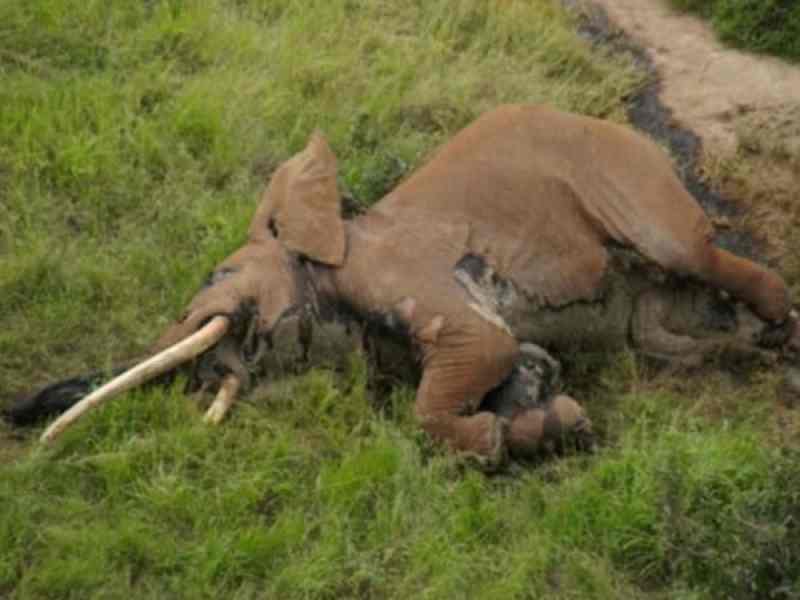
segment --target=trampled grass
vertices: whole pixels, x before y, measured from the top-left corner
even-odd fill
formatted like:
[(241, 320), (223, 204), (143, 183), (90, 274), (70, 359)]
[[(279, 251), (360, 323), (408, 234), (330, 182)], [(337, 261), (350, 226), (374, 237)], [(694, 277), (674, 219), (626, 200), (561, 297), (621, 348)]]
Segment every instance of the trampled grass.
[[(181, 384), (132, 393), (91, 416), (50, 450), (0, 428), (0, 595), (19, 598), (155, 597), (298, 598), (640, 598), (797, 598), (800, 504), (797, 442), (773, 413), (777, 382), (755, 373), (747, 388), (732, 384), (729, 377), (654, 385), (626, 355), (575, 364), (581, 394), (603, 432), (600, 454), (566, 456), (487, 478), (431, 446), (412, 421), (410, 388), (377, 400), (365, 386), (365, 367), (356, 357), (342, 374), (319, 370), (256, 389), (221, 428), (204, 427), (195, 400), (181, 394)], [(504, 101), (545, 101), (565, 108), (618, 119), (638, 77), (625, 65), (586, 45), (554, 2), (291, 0), (113, 3), (43, 0), (0, 4), (0, 392), (6, 396), (141, 352), (180, 310), (213, 265), (241, 242), (258, 194), (273, 167), (300, 147), (314, 127), (324, 129), (340, 159), (343, 187), (368, 205), (440, 142), (485, 109)]]

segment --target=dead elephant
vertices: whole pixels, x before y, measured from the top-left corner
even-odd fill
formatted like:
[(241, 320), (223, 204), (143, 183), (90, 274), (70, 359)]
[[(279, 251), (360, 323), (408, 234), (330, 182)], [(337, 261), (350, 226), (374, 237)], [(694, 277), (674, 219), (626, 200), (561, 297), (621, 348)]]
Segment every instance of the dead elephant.
[[(286, 348), (289, 338), (306, 355), (323, 323), (351, 319), (366, 325), (370, 335), (394, 335), (410, 341), (421, 366), (415, 411), (424, 430), (456, 451), (477, 456), (487, 465), (497, 465), (507, 453), (526, 455), (553, 437), (590, 431), (589, 421), (575, 399), (558, 394), (558, 362), (551, 356), (575, 344), (629, 344), (644, 353), (682, 361), (698, 361), (707, 353), (732, 348), (780, 357), (793, 356), (799, 337), (785, 282), (768, 269), (714, 246), (710, 220), (678, 181), (668, 157), (651, 141), (623, 126), (538, 106), (510, 105), (492, 110), (455, 136), (423, 166), (367, 212), (348, 221), (341, 218), (336, 158), (321, 135), (313, 135), (306, 148), (277, 169), (258, 206), (244, 246), (219, 265), (183, 315), (157, 342), (153, 357), (75, 404), (43, 433), (43, 440), (51, 440), (85, 410), (117, 392), (192, 361), (196, 379), (220, 389), (208, 417), (218, 421), (270, 346)], [(53, 386), (8, 411), (11, 420), (33, 412), (63, 387)]]

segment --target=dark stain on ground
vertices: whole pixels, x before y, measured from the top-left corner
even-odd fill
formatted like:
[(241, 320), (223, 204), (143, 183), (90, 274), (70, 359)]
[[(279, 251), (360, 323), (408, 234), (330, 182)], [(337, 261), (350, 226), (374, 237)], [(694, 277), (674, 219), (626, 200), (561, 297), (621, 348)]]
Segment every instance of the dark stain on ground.
[[(628, 117), (633, 125), (668, 147), (674, 158), (681, 179), (688, 190), (711, 218), (725, 218), (734, 220), (745, 212), (735, 200), (723, 196), (711, 188), (697, 175), (701, 144), (700, 138), (691, 131), (678, 125), (672, 117), (672, 113), (660, 100), (660, 83), (655, 74), (655, 67), (644, 49), (634, 43), (628, 35), (612, 24), (603, 8), (580, 0), (562, 0), (563, 5), (579, 17), (579, 34), (593, 43), (630, 55), (638, 67), (650, 75), (649, 82), (628, 99)], [(739, 255), (758, 261), (763, 258), (765, 243), (753, 232), (738, 226), (717, 231), (716, 244)]]

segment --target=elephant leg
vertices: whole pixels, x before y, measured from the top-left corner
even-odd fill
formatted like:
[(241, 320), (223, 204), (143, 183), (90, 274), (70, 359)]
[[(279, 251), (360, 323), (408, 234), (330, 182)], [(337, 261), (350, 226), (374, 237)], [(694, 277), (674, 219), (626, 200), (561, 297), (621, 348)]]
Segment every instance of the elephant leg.
[(557, 395), (545, 404), (539, 407), (519, 410), (511, 419), (507, 440), (507, 444), (511, 455), (517, 458), (525, 458), (533, 456), (543, 451), (552, 451), (559, 447), (566, 439), (573, 439), (579, 448), (589, 450), (594, 447), (591, 421), (587, 418), (583, 409), (574, 399), (566, 395)]
[(561, 364), (543, 348), (531, 343), (522, 343), (520, 347), (519, 357), (510, 376), (500, 385), (487, 394), (481, 405), (481, 409), (489, 411), (503, 417), (510, 418), (522, 409), (540, 407), (559, 390), (561, 385)]
[(677, 334), (670, 331), (664, 326), (664, 322), (670, 310), (670, 300), (660, 291), (649, 291), (644, 293), (638, 298), (631, 324), (631, 337), (636, 348), (646, 355), (665, 360), (689, 367), (698, 365), (702, 363), (706, 354), (712, 350), (711, 342), (706, 340), (698, 340), (690, 336)]
[(694, 276), (714, 286), (725, 290), (752, 307), (757, 315), (768, 322), (781, 323), (788, 317), (791, 307), (788, 289), (782, 278), (769, 269), (747, 259), (735, 255), (721, 248), (714, 246), (710, 238), (706, 238), (677, 234), (672, 236), (671, 243), (665, 243), (648, 248), (650, 256), (665, 269)]
[(762, 360), (769, 365), (774, 359), (771, 353), (751, 343), (740, 340), (730, 336), (721, 336), (698, 339), (689, 335), (683, 335), (669, 330), (665, 324), (670, 313), (674, 308), (671, 302), (671, 298), (661, 291), (652, 290), (642, 294), (637, 301), (631, 325), (631, 333), (632, 341), (643, 354), (656, 358), (665, 360), (676, 366), (695, 367), (701, 365), (707, 356), (714, 354), (722, 354), (744, 360)]
[(434, 346), (425, 349), (424, 368), (414, 410), (423, 429), (435, 439), (443, 442), (457, 452), (474, 457), (488, 470), (498, 466), (505, 460), (508, 419), (479, 407), (484, 396), (509, 376), (519, 354), (517, 342), (511, 335), (484, 321), (473, 332), (444, 331)]
[(493, 470), (504, 463), (507, 455), (507, 442), (509, 426), (508, 420), (493, 413), (485, 411), (466, 416), (442, 412), (422, 415), (418, 409), (417, 415), (424, 430), (434, 439), (444, 442), (452, 450), (463, 456), (475, 459), (480, 466), (488, 470)]
[(710, 255), (703, 267), (700, 277), (728, 291), (752, 307), (755, 313), (766, 321), (777, 323), (783, 322), (789, 314), (791, 308), (790, 295), (784, 281), (776, 273), (751, 261), (734, 255), (720, 248), (712, 247), (708, 254)]
[(574, 437), (580, 447), (590, 448), (593, 444), (591, 423), (578, 403), (567, 395), (555, 395), (560, 387), (560, 363), (542, 348), (526, 342), (520, 346), (520, 354), (510, 377), (487, 395), (480, 408), (493, 412), (499, 417), (510, 420), (506, 443), (512, 456), (519, 457), (531, 456), (543, 450), (552, 449), (567, 437)]

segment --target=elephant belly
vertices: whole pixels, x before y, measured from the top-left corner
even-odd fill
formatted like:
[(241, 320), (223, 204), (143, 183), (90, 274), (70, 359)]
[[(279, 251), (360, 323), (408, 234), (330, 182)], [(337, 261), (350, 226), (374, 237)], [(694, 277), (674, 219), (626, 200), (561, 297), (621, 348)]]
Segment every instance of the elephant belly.
[(622, 349), (628, 341), (630, 320), (634, 303), (628, 295), (616, 294), (603, 297), (595, 301), (577, 301), (560, 308), (544, 307), (531, 302), (521, 301), (510, 307), (505, 318), (516, 338), (521, 342), (529, 342), (554, 350), (601, 349)]
[(639, 278), (628, 273), (611, 272), (606, 275), (602, 286), (591, 300), (578, 300), (559, 307), (548, 306), (528, 296), (513, 281), (499, 277), (481, 256), (468, 254), (457, 264), (454, 272), (456, 280), (462, 285), (473, 300), (469, 305), (489, 320), (497, 323), (511, 332), (520, 343), (529, 342), (555, 350), (563, 350), (585, 348), (622, 348), (627, 343), (634, 300), (641, 285), (637, 285)]

